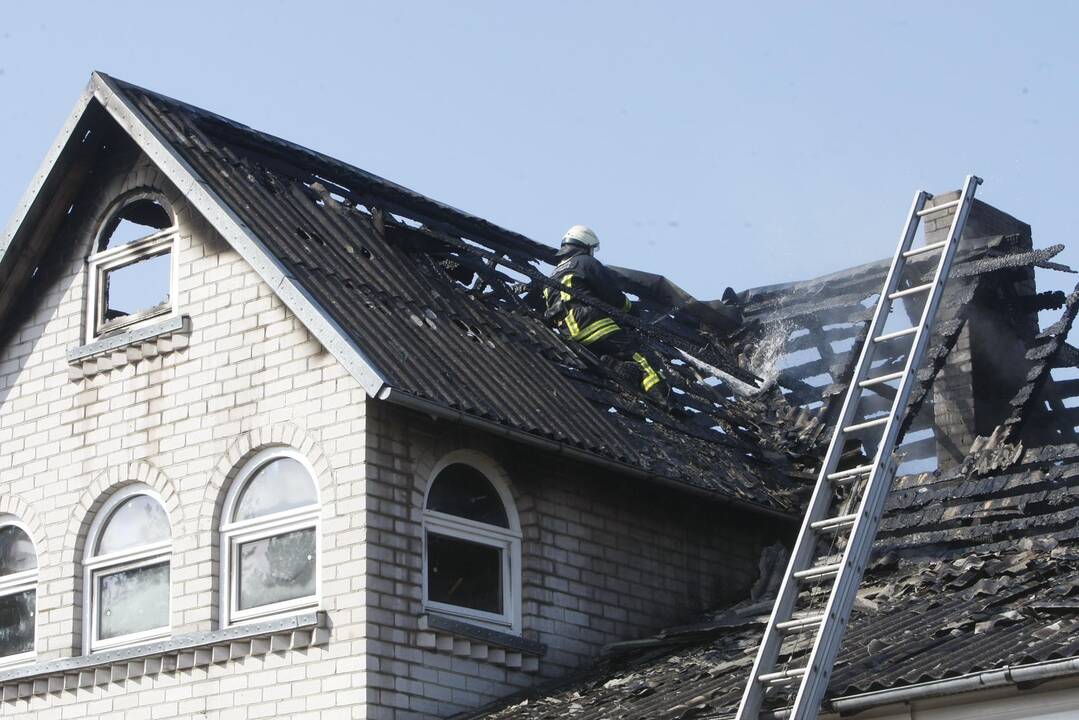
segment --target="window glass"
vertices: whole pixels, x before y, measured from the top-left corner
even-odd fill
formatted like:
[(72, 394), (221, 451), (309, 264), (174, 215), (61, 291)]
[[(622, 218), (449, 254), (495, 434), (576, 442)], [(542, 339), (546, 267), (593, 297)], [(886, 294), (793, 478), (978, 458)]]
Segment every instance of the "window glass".
[(502, 583), (502, 550), (498, 547), (467, 541), (429, 532), (427, 538), (428, 600), (499, 614), (503, 613)]
[(8, 525), (0, 528), (0, 576), (31, 570), (37, 567), (35, 550), (32, 542), (26, 533), (19, 527), (12, 525)]
[(448, 466), (439, 473), (430, 490), (427, 503), (427, 509), (445, 513), (487, 524), (508, 528), (509, 524), (501, 499), (494, 487), (480, 471), (466, 464), (456, 463)]
[(34, 651), (34, 620), (36, 600), (36, 592), (32, 589), (0, 597), (0, 656), (7, 656)]
[(171, 218), (160, 202), (152, 199), (140, 199), (126, 205), (109, 223), (100, 240), (99, 251), (121, 246), (149, 236), (172, 225)]
[(315, 504), (318, 502), (314, 482), (302, 463), (292, 458), (282, 457), (273, 460), (258, 469), (243, 488), (236, 505), (233, 521), (241, 521)]
[(136, 495), (122, 503), (110, 516), (98, 542), (96, 554), (105, 555), (167, 540), (171, 537), (168, 518), (160, 504), (148, 495)]
[(171, 252), (167, 252), (104, 271), (102, 276), (104, 304), (104, 322), (110, 321), (140, 312), (152, 310), (168, 305), (170, 300)]
[(239, 609), (245, 609), (313, 595), (315, 591), (315, 572), (316, 534), (312, 527), (242, 544), (238, 547)]
[(169, 562), (97, 576), (98, 590), (98, 638), (102, 640), (163, 627), (169, 626)]

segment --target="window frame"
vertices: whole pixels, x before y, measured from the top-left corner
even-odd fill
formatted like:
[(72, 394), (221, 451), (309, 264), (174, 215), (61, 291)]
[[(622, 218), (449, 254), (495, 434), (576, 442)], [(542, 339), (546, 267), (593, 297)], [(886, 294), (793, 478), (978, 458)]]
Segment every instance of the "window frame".
[[(87, 342), (123, 330), (132, 328), (153, 319), (179, 315), (178, 294), (178, 263), (176, 245), (179, 230), (175, 214), (166, 200), (156, 193), (143, 192), (126, 196), (109, 211), (95, 236), (87, 264), (87, 295), (85, 329)], [(104, 278), (107, 273), (169, 252), (169, 302), (110, 321), (104, 319), (106, 304)], [(115, 217), (131, 204), (144, 200), (150, 200), (160, 205), (171, 219), (171, 225), (135, 241), (106, 250), (98, 250), (105, 232)]]
[(33, 648), (29, 651), (6, 656), (0, 656), (0, 667), (5, 669), (20, 665), (31, 663), (36, 659), (38, 647), (38, 615), (39, 577), (40, 565), (38, 558), (37, 546), (28, 527), (16, 517), (8, 514), (0, 514), (0, 528), (11, 526), (18, 528), (29, 538), (34, 550), (35, 562), (35, 569), (0, 576), (0, 597), (5, 597), (29, 591), (34, 591), (33, 618)]
[[(83, 556), (83, 633), (85, 654), (133, 646), (171, 637), (173, 600), (172, 585), (172, 571), (173, 529), (167, 508), (157, 493), (150, 487), (138, 483), (124, 487), (112, 494), (97, 512), (88, 534)], [(163, 563), (169, 566), (167, 625), (106, 639), (98, 639), (98, 611), (100, 605), (98, 577)], [(147, 496), (159, 505), (169, 521), (169, 539), (119, 552), (95, 556), (94, 552), (103, 531), (117, 508), (126, 501), (141, 494)]]
[[(438, 462), (430, 474), (422, 503), (422, 607), (425, 612), (429, 611), (498, 631), (519, 634), (522, 628), (521, 605), (521, 546), (522, 536), (518, 514), (503, 471), (496, 463), (478, 452), (465, 450), (451, 453)], [(428, 559), (428, 535), (432, 533), (499, 549), (501, 555), (503, 612), (499, 614), (433, 600), (429, 596)], [(480, 473), (494, 488), (505, 511), (509, 527), (504, 528), (433, 510), (427, 508), (431, 490), (442, 471), (454, 464), (468, 465)]]
[[(274, 446), (259, 451), (247, 460), (231, 482), (222, 510), (218, 532), (220, 563), (220, 625), (223, 628), (292, 615), (322, 607), (323, 547), (321, 527), (322, 497), (318, 476), (311, 464), (304, 455), (290, 447)], [(310, 595), (246, 609), (239, 608), (239, 565), (234, 556), (241, 544), (273, 537), (304, 529), (313, 529), (315, 536), (315, 592)], [(301, 464), (307, 472), (315, 492), (316, 503), (241, 521), (232, 521), (240, 495), (250, 479), (267, 464), (281, 458), (293, 459)]]

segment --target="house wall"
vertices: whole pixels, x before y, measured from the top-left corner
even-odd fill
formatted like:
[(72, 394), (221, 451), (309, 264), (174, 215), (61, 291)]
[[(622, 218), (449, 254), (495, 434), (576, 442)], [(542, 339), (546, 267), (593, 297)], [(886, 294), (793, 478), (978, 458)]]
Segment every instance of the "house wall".
[[(61, 249), (43, 263), (35, 290), (3, 332), (0, 353), (0, 512), (12, 512), (29, 527), (38, 551), (38, 658), (42, 662), (81, 654), (83, 590), (81, 586), (83, 541), (95, 511), (114, 490), (135, 480), (149, 484), (163, 496), (172, 525), (172, 626), (174, 634), (206, 632), (217, 627), (217, 559), (215, 517), (230, 474), (254, 451), (271, 444), (298, 448), (315, 466), (322, 491), (323, 605), (334, 623), (329, 643), (301, 651), (284, 651), (177, 672), (0, 702), (0, 715), (24, 718), (148, 718), (365, 717), (363, 574), (365, 392), (305, 330), (242, 259), (207, 226), (169, 183), (143, 158), (130, 154), (95, 173), (53, 245)], [(99, 211), (122, 191), (145, 186), (163, 189), (179, 216), (179, 304), (193, 326), (188, 347), (79, 380), (71, 380), (64, 352), (81, 344), (85, 283), (84, 260)]]
[[(378, 690), (371, 716), (395, 720), (445, 716), (482, 705), (513, 691), (564, 674), (589, 663), (605, 644), (644, 637), (663, 627), (684, 622), (721, 602), (744, 598), (756, 576), (761, 547), (792, 530), (667, 488), (641, 483), (378, 402), (372, 402), (368, 411), (367, 487), (369, 492), (369, 679)], [(533, 673), (473, 659), (447, 646), (443, 649), (422, 647), (422, 502), (435, 465), (445, 454), (464, 448), (479, 451), (497, 465), (510, 486), (522, 524), (523, 636), (548, 646)]]

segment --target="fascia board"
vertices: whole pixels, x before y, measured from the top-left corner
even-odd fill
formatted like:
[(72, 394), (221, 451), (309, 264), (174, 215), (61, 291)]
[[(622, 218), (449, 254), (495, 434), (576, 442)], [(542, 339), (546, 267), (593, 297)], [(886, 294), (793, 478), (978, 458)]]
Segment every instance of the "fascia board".
[(91, 81), (75, 105), (50, 148), (33, 179), (24, 193), (0, 239), (0, 259), (5, 257), (15, 237), (22, 227), (33, 206), (37, 203), (40, 193), (68, 145), (72, 134), (84, 115), (88, 106), (94, 95), (93, 82)]
[(248, 263), (315, 337), (346, 369), (360, 384), (370, 397), (376, 397), (387, 385), (383, 376), (343, 329), (270, 252), (250, 229), (179, 154), (146, 120), (140, 111), (132, 105), (107, 75), (95, 72), (91, 78), (92, 95), (187, 199)]

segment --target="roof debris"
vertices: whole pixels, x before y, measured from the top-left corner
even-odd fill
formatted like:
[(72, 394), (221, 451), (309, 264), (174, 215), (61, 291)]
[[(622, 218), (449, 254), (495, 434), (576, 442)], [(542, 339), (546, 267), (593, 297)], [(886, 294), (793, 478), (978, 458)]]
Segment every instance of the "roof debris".
[[(1049, 399), (1074, 396), (1074, 380), (1055, 381), (1049, 371), (1076, 364), (1077, 355), (1065, 339), (1079, 310), (1079, 286), (1065, 300), (1060, 320), (1033, 336), (1025, 378), (1006, 402), (1009, 412), (989, 435), (976, 438), (957, 467), (897, 478), (875, 543), (873, 564), (866, 574), (833, 676), (828, 700), (1008, 666), (1079, 656), (1079, 444), (1074, 441), (1074, 414), (1057, 417)], [(526, 693), (469, 716), (488, 720), (621, 719), (734, 717), (787, 555), (771, 547), (762, 556), (760, 578), (749, 599), (711, 613), (696, 624), (670, 629), (648, 639), (611, 645), (591, 670), (569, 682)], [(924, 402), (956, 343), (954, 336), (977, 308), (980, 298), (1004, 299), (1010, 311), (1022, 297), (1052, 298), (1051, 294), (1034, 295), (1032, 285), (1007, 274), (1047, 255), (1020, 251), (1013, 240), (1003, 236), (987, 243), (988, 255), (964, 258), (971, 282), (952, 285), (951, 313), (938, 327), (935, 361), (921, 371)], [(822, 291), (819, 281), (746, 292), (745, 316), (767, 324), (793, 322), (807, 330), (793, 352), (857, 335), (862, 305), (850, 273), (826, 278), (848, 298), (844, 314), (812, 297)], [(800, 391), (798, 373), (814, 373), (827, 353), (820, 353), (814, 369), (781, 370), (777, 382), (787, 396)], [(1048, 418), (1052, 433), (1025, 431), (1033, 417)], [(844, 371), (836, 369), (828, 387), (844, 387)], [(787, 698), (772, 697), (770, 708), (784, 708)], [(865, 277), (876, 269), (865, 265), (853, 277)], [(845, 360), (832, 358), (828, 370), (842, 367)], [(845, 351), (851, 354), (859, 343), (856, 338)], [(1047, 303), (1026, 304), (1027, 312)]]

